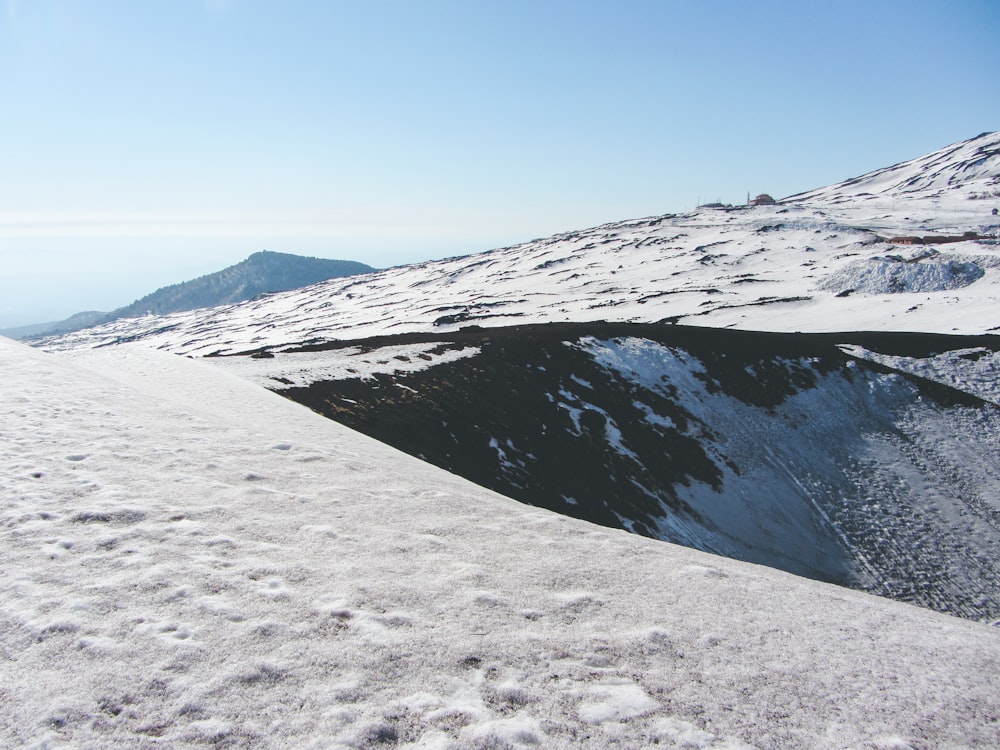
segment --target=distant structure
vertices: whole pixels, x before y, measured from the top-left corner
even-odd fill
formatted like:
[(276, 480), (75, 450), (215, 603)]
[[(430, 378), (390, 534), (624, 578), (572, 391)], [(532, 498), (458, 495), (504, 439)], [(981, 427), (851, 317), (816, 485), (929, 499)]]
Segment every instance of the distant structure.
[(749, 205), (754, 206), (773, 205), (777, 204), (774, 198), (768, 194), (762, 193), (749, 201)]
[(922, 236), (905, 236), (889, 238), (887, 241), (894, 244), (907, 245), (941, 244), (974, 240), (985, 239), (976, 232), (972, 231), (968, 231), (960, 235), (944, 235), (938, 236), (934, 235)]

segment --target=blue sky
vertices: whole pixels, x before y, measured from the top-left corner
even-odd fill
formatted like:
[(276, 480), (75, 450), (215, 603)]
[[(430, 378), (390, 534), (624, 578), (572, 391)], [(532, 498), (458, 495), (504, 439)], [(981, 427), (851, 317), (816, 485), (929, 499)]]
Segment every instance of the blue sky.
[(6, 0), (0, 20), (0, 327), (56, 319), (84, 309), (111, 310), (162, 286), (221, 269), (260, 249), (359, 260), (379, 267), (468, 253), (613, 220), (691, 209), (698, 199), (740, 202), (750, 191), (785, 195), (820, 186), (925, 153), (1000, 126), (1000, 8), (996, 0), (820, 2), (511, 0), (492, 2), (429, 0)]

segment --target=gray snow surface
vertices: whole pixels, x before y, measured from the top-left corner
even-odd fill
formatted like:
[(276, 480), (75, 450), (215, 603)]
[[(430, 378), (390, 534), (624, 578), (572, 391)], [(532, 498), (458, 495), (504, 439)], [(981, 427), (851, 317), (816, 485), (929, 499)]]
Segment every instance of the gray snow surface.
[(1000, 630), (984, 625), (577, 521), (511, 501), (379, 444), (206, 363), (134, 347), (51, 355), (0, 339), (0, 746), (15, 748), (640, 748), (987, 748), (1000, 746)]

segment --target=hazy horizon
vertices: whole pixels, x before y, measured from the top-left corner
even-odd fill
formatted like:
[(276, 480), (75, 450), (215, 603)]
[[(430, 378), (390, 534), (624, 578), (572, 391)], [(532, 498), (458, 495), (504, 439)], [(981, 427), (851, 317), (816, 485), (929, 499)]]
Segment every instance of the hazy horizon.
[(378, 268), (469, 253), (620, 219), (688, 210), (700, 201), (740, 202), (761, 191), (784, 197), (921, 155), (997, 127), (1000, 7), (990, 2), (850, 2), (818, 6), (781, 2), (695, 4), (645, 1), (472, 4), (450, 2), (354, 4), (313, 0), (278, 5), (257, 0), (199, 0), (153, 5), (114, 0), (9, 0), (0, 15), (0, 86), (10, 113), (0, 125), (7, 146), (0, 191), (0, 329), (61, 319), (82, 310), (113, 310), (161, 287), (223, 269), (260, 250), (360, 261)]

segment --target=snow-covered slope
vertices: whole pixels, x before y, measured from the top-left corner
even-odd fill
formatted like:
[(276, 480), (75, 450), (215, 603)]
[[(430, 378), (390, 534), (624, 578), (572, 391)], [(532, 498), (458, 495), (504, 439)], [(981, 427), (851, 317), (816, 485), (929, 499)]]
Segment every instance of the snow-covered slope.
[[(244, 304), (167, 316), (124, 320), (43, 343), (48, 348), (88, 347), (129, 342), (195, 355), (244, 351), (262, 347), (420, 331), (451, 331), (467, 325), (495, 326), (556, 321), (673, 321), (693, 325), (776, 331), (880, 330), (977, 334), (1000, 330), (1000, 220), (991, 213), (1000, 203), (994, 193), (1000, 180), (1000, 134), (994, 132), (848, 184), (796, 197), (776, 206), (700, 208), (694, 212), (614, 223), (469, 256), (406, 266), (352, 279), (338, 280)], [(908, 246), (884, 241), (894, 236), (961, 235), (968, 231), (991, 239)]]
[(1000, 686), (1000, 632), (990, 627), (602, 528), (515, 503), (376, 443), (208, 364), (127, 347), (54, 356), (0, 340), (0, 572), (0, 744), (8, 747), (597, 748), (980, 748), (1000, 746), (996, 699)]
[(1000, 206), (1000, 132), (981, 135), (943, 148), (930, 154), (862, 175), (831, 186), (791, 196), (780, 201), (784, 205), (807, 205), (821, 208), (833, 220), (853, 226), (862, 226), (876, 231), (885, 236), (941, 234), (959, 235), (970, 230), (996, 235), (1000, 220), (991, 212)]
[(992, 207), (1000, 196), (1000, 176), (997, 172), (997, 160), (1000, 156), (1000, 136), (996, 133), (984, 133), (969, 140), (950, 145), (930, 154), (865, 174), (828, 187), (784, 198), (783, 203), (836, 204), (879, 201), (937, 200), (939, 206), (949, 205), (954, 208), (967, 200), (989, 200)]

